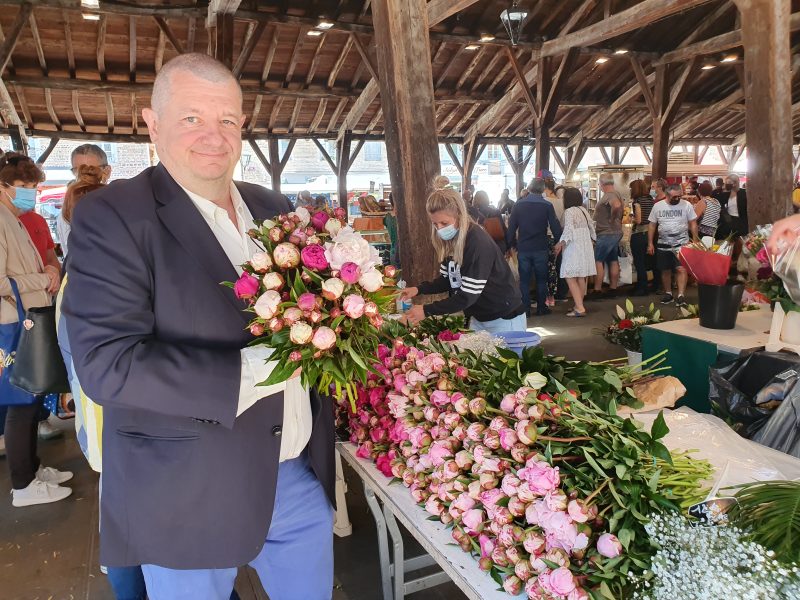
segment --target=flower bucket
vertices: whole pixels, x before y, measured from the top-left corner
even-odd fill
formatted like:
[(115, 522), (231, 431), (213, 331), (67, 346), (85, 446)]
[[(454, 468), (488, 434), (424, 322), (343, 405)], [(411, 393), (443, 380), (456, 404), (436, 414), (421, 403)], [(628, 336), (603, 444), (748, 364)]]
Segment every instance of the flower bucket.
[(642, 353), (640, 352), (628, 350), (626, 349), (628, 360), (628, 365), (631, 367), (636, 367), (634, 371), (641, 371), (642, 357)]
[(521, 356), (524, 349), (537, 346), (541, 343), (541, 338), (538, 334), (531, 332), (522, 332), (517, 331), (513, 332), (501, 332), (494, 334), (498, 337), (503, 339), (509, 349)]
[(726, 330), (735, 328), (744, 289), (744, 285), (739, 283), (720, 285), (711, 285), (699, 284), (699, 315), (700, 325), (705, 328)]

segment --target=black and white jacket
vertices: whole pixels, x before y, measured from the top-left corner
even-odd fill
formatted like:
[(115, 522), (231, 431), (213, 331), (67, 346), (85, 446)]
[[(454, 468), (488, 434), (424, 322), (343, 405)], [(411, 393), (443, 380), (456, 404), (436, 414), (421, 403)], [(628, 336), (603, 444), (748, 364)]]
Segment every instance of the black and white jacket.
[(440, 277), (433, 281), (421, 283), (418, 287), (420, 294), (436, 294), (451, 292), (448, 298), (425, 305), (424, 310), (426, 316), (451, 314), (463, 311), (466, 316), (484, 322), (502, 318), (509, 319), (524, 313), (524, 309), (519, 288), (505, 259), (497, 245), (482, 227), (472, 224), (468, 232), (465, 245), (463, 263), (459, 264), (450, 258), (445, 259), (440, 265)]

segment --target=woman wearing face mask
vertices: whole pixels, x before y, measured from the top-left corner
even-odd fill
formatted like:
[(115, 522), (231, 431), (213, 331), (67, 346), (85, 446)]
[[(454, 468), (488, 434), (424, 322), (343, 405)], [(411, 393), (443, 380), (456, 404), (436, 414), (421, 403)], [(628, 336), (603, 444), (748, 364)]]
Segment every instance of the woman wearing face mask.
[(448, 187), (449, 179), (440, 175), (434, 181), (434, 191), (428, 196), (426, 208), (432, 224), (432, 240), (440, 262), (438, 279), (405, 289), (401, 296), (402, 300), (412, 298), (419, 294), (438, 294), (449, 292), (448, 298), (424, 305), (415, 305), (405, 315), (413, 325), (429, 316), (451, 314), (463, 311), (469, 319), (472, 330), (493, 332), (526, 331), (525, 311), (518, 286), (507, 263), (498, 247), (486, 231), (469, 218), (466, 206), (458, 192)]
[(717, 239), (724, 239), (732, 233), (737, 238), (749, 234), (747, 207), (747, 198), (746, 191), (740, 188), (740, 180), (738, 175), (730, 174), (725, 178), (724, 189), (714, 196), (719, 200), (722, 209), (720, 225), (717, 231)]
[[(29, 157), (16, 154), (8, 154), (0, 158), (0, 323), (6, 324), (18, 322), (18, 313), (10, 279), (16, 282), (24, 309), (51, 305), (53, 293), (57, 293), (60, 279), (58, 269), (44, 264), (40, 255), (19, 218), (21, 214), (34, 208), (36, 199), (36, 185), (42, 178), (42, 172)], [(42, 467), (37, 456), (37, 414), (40, 402), (34, 400), (31, 404), (8, 406), (5, 424), (5, 444), (13, 491), (12, 505), (17, 507), (54, 502), (65, 498), (71, 494), (71, 489), (60, 485), (72, 477), (72, 473), (58, 471), (49, 467)]]

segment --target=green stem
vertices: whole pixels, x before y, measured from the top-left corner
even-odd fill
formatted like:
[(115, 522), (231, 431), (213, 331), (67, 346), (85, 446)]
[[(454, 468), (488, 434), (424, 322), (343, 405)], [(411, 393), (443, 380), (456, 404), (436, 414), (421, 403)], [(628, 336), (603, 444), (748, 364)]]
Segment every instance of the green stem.
[(584, 505), (588, 506), (591, 500), (597, 496), (610, 482), (610, 478), (606, 478), (602, 484), (588, 497), (584, 501)]
[(554, 442), (565, 443), (572, 443), (582, 441), (592, 441), (592, 438), (588, 437), (583, 437), (563, 438), (547, 436), (540, 435), (536, 440), (541, 440)]

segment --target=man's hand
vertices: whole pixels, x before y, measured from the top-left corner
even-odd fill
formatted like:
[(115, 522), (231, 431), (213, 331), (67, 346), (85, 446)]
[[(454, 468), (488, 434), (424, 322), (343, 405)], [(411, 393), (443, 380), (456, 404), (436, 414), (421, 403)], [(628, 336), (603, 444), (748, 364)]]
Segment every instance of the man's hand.
[(771, 234), (767, 242), (767, 247), (768, 251), (772, 256), (777, 255), (782, 245), (788, 245), (794, 243), (797, 239), (800, 232), (800, 213), (780, 220), (774, 223)]
[(44, 267), (44, 273), (48, 276), (49, 280), (48, 286), (46, 290), (49, 294), (53, 295), (57, 294), (60, 288), (61, 279), (59, 270), (49, 264)]
[(425, 318), (424, 309), (422, 305), (415, 305), (404, 314), (404, 315), (410, 324), (415, 325)]
[(403, 289), (399, 296), (399, 300), (408, 300), (417, 296), (419, 292), (418, 287), (408, 287)]
[(647, 250), (647, 254), (652, 255), (656, 254), (655, 253), (655, 249), (653, 244), (649, 242)]

